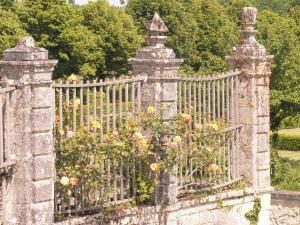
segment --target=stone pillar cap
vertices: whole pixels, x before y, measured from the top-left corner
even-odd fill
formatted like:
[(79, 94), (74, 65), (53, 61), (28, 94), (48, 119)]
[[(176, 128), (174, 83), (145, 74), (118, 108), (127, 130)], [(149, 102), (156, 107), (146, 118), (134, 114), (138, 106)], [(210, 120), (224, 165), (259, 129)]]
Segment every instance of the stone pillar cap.
[(3, 61), (44, 61), (48, 60), (48, 52), (46, 49), (35, 46), (34, 39), (31, 37), (23, 37), (17, 44), (14, 48), (11, 48), (4, 51), (4, 57)]
[(241, 11), (242, 19), (242, 24), (249, 25), (255, 25), (256, 23), (257, 9), (253, 7), (244, 7), (244, 9), (243, 7)]

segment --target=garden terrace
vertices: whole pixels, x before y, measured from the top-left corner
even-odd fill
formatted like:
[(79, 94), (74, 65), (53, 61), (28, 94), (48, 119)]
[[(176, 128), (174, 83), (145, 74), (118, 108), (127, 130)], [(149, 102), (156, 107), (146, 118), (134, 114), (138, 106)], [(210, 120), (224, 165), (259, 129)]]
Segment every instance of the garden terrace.
[[(83, 81), (73, 74), (65, 81), (58, 81), (53, 85), (52, 74), (57, 61), (48, 59), (48, 50), (35, 46), (33, 39), (29, 37), (22, 39), (15, 48), (4, 51), (4, 59), (0, 61), (0, 69), (3, 81), (0, 97), (2, 110), (0, 114), (0, 168), (7, 168), (2, 175), (3, 224), (49, 225), (61, 220), (66, 224), (111, 224), (114, 220), (118, 224), (187, 224), (192, 225), (220, 223), (216, 218), (224, 218), (228, 224), (248, 225), (257, 223), (261, 225), (269, 224), (270, 197), (269, 96), (269, 79), (272, 56), (267, 55), (265, 48), (257, 43), (255, 38), (256, 8), (242, 8), (242, 33), (240, 41), (226, 58), (230, 68), (230, 72), (200, 78), (192, 76), (179, 76), (177, 72), (184, 60), (176, 58), (174, 51), (163, 44), (167, 37), (160, 34), (169, 31), (157, 13), (147, 24), (148, 32), (148, 45), (138, 51), (135, 58), (130, 58), (134, 76), (105, 80)], [(87, 216), (85, 222), (71, 219), (96, 213), (100, 213), (93, 222)], [(225, 207), (230, 208), (227, 214), (220, 210)], [(146, 218), (149, 211), (152, 219)], [(113, 213), (119, 208), (121, 213)], [(123, 212), (125, 205), (130, 207)], [(235, 188), (246, 190), (231, 190)]]

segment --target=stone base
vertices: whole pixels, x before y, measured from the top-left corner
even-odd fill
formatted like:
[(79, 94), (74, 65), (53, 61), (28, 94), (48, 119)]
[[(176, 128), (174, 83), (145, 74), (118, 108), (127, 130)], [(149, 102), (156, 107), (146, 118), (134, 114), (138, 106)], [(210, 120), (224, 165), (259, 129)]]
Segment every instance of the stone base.
[[(56, 223), (54, 225), (94, 225), (98, 224), (105, 225), (250, 225), (249, 221), (244, 216), (246, 212), (250, 211), (253, 207), (254, 198), (254, 193), (252, 189), (247, 189), (246, 191), (234, 190), (209, 196), (204, 196), (191, 200), (182, 200), (170, 206), (157, 206), (139, 207), (127, 209), (111, 211), (110, 213), (105, 213), (79, 218), (73, 218), (67, 221)], [(269, 225), (269, 224), (264, 217), (261, 224)]]

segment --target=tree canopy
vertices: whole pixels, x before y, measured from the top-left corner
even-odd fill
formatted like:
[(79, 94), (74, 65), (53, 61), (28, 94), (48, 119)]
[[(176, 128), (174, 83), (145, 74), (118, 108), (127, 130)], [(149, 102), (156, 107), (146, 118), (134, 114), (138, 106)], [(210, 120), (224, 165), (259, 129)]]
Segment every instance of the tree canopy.
[(2, 57), (4, 50), (13, 46), (19, 41), (19, 39), (26, 35), (26, 31), (23, 29), (22, 24), (16, 15), (11, 11), (0, 7), (0, 56)]
[(271, 106), (272, 126), (275, 130), (283, 118), (297, 114), (300, 110), (300, 0), (150, 0), (129, 0), (128, 5), (122, 8), (111, 6), (107, 0), (91, 1), (87, 4), (82, 6), (75, 5), (73, 0), (0, 0), (0, 56), (4, 50), (15, 45), (20, 38), (26, 35), (31, 35), (41, 47), (48, 49), (50, 57), (60, 60), (55, 71), (55, 78), (65, 77), (73, 73), (79, 74), (86, 79), (109, 76), (111, 74), (125, 74), (131, 71), (128, 61), (143, 44), (146, 33), (144, 22), (152, 18), (154, 12), (158, 12), (170, 29), (167, 45), (175, 50), (177, 57), (185, 59), (182, 71), (203, 75), (214, 72), (226, 71), (228, 67), (225, 57), (237, 42), (239, 37), (240, 21), (240, 8), (247, 6), (256, 6), (259, 11), (257, 27), (259, 31), (257, 37), (260, 43), (264, 45), (270, 54), (274, 55), (273, 68), (271, 79)]
[(127, 7), (127, 11), (137, 22), (142, 31), (144, 28), (143, 21), (150, 19), (153, 16), (154, 12), (158, 12), (169, 28), (170, 32), (167, 45), (175, 50), (178, 57), (185, 59), (185, 67), (187, 70), (204, 74), (214, 71), (223, 71), (227, 69), (227, 64), (225, 60), (225, 56), (237, 40), (237, 32), (235, 28), (235, 24), (226, 13), (224, 7), (215, 0), (208, 1), (204, 0), (155, 0), (151, 1), (143, 0), (130, 0)]

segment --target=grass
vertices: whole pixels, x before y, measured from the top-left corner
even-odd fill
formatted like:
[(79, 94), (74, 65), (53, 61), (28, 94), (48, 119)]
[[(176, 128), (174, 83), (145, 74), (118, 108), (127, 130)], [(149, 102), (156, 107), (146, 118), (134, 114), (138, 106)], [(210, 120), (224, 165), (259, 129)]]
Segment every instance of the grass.
[(300, 152), (279, 150), (278, 153), (280, 159), (278, 162), (278, 168), (276, 173), (275, 180), (273, 177), (273, 182), (272, 182), (276, 190), (283, 190), (300, 191)]
[(279, 150), (278, 153), (280, 157), (286, 160), (293, 160), (291, 161), (296, 160), (296, 161), (300, 160), (300, 151), (291, 151)]
[(300, 134), (300, 128), (297, 128), (293, 129), (283, 129), (279, 131), (279, 133), (288, 134), (292, 134), (290, 135), (296, 134)]

